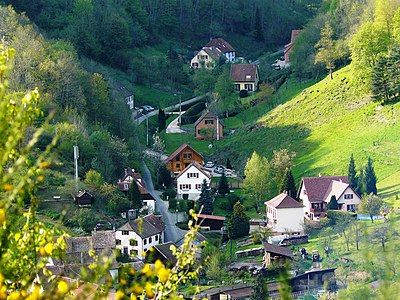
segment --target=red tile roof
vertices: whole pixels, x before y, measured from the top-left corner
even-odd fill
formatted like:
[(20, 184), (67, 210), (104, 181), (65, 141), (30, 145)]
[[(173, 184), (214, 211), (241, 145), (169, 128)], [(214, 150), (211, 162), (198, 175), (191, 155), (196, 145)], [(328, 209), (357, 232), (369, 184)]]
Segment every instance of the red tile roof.
[(267, 205), (276, 208), (281, 208), (279, 209), (288, 208), (300, 208), (304, 207), (301, 203), (297, 201), (285, 193), (281, 193), (281, 194), (266, 202), (264, 203)]
[(184, 143), (176, 150), (166, 159), (166, 162), (171, 161), (173, 159), (184, 150), (184, 149), (189, 148), (198, 155), (202, 158), (204, 157), (198, 152), (193, 149), (189, 144), (185, 143)]
[(257, 65), (253, 64), (232, 64), (231, 67), (231, 73), (230, 71), (231, 80), (235, 82), (254, 82), (256, 79), (257, 69)]
[(221, 52), (225, 53), (230, 52), (234, 52), (235, 50), (229, 43), (222, 38), (215, 38), (206, 44), (206, 47), (210, 47), (213, 46), (218, 48)]
[(304, 184), (307, 194), (309, 202), (319, 202), (323, 201), (326, 194), (331, 184), (332, 180), (341, 181), (348, 184), (349, 182), (347, 176), (322, 176), (318, 177), (303, 177), (300, 185), (299, 192), (299, 198), (301, 198), (300, 192)]

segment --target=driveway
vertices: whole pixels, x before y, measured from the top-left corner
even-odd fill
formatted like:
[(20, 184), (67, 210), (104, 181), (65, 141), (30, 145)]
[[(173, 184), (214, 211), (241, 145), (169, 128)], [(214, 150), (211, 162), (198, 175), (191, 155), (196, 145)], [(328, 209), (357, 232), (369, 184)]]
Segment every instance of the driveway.
[(185, 235), (186, 231), (182, 230), (175, 226), (175, 218), (168, 210), (164, 202), (160, 197), (161, 192), (155, 190), (152, 182), (151, 175), (145, 163), (143, 161), (142, 177), (146, 185), (147, 190), (156, 200), (156, 206), (157, 210), (161, 213), (165, 226), (165, 235), (164, 242), (174, 242), (174, 243), (180, 239)]
[[(167, 127), (166, 129), (166, 133), (185, 133), (185, 131), (181, 129), (179, 125), (178, 126), (179, 117), (179, 116), (173, 120)], [(184, 113), (183, 111), (182, 114)]]

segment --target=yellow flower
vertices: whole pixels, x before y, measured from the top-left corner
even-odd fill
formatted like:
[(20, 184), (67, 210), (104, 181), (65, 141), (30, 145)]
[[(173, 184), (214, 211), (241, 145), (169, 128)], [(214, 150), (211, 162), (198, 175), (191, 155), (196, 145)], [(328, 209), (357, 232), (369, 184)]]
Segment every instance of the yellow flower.
[(140, 295), (141, 294), (143, 290), (142, 286), (138, 285), (140, 284), (135, 284), (133, 288), (133, 293), (137, 295)]
[(163, 262), (162, 264), (161, 260), (157, 259), (159, 260), (156, 260), (155, 265), (155, 269), (157, 273), (158, 271), (159, 270), (164, 267)]
[(16, 291), (15, 291), (11, 293), (8, 298), (10, 300), (16, 300), (20, 299), (21, 296), (20, 292)]
[(160, 281), (160, 282), (164, 283), (168, 280), (170, 273), (170, 269), (165, 268), (161, 268), (158, 272), (157, 275)]
[(149, 264), (147, 263), (146, 263), (141, 271), (144, 274), (148, 277), (150, 277), (152, 275), (153, 271), (151, 269)]
[(5, 223), (6, 219), (6, 212), (4, 208), (1, 208), (0, 211), (0, 224), (1, 224)]
[(123, 298), (124, 296), (124, 292), (120, 290), (119, 289), (116, 293), (116, 299), (118, 300)]
[(38, 182), (43, 182), (45, 178), (43, 175), (40, 175), (37, 179)]
[(146, 292), (147, 297), (150, 298), (150, 299), (154, 297), (154, 293), (152, 288), (152, 284), (150, 282), (146, 282), (145, 290)]
[(9, 184), (4, 184), (3, 188), (5, 191), (9, 191), (13, 190), (14, 186), (13, 188), (13, 185)]
[(45, 162), (41, 162), (40, 165), (41, 168), (46, 168), (50, 165), (49, 162), (43, 161)]
[(54, 249), (54, 247), (52, 243), (47, 243), (44, 248), (44, 251), (47, 253), (45, 254), (51, 255)]
[(59, 281), (58, 284), (58, 293), (63, 295), (67, 293), (69, 289), (69, 288), (68, 284), (64, 281)]

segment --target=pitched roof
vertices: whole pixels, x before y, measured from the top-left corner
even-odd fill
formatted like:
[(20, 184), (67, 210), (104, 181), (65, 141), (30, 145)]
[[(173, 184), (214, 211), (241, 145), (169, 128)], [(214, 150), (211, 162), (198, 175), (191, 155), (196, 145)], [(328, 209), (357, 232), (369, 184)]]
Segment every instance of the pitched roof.
[(189, 148), (198, 155), (202, 158), (204, 157), (198, 152), (193, 149), (189, 144), (185, 143), (184, 143), (167, 158), (166, 161), (171, 161), (173, 159), (184, 150), (184, 149)]
[(224, 53), (229, 52), (234, 52), (235, 50), (227, 41), (222, 38), (215, 38), (206, 44), (206, 47), (208, 47), (212, 46), (217, 47), (220, 51)]
[(225, 219), (225, 217), (213, 215), (199, 214), (196, 216), (200, 219), (208, 219), (215, 220), (224, 221)]
[(78, 196), (78, 198), (83, 196), (83, 195), (87, 194), (91, 197), (93, 197), (93, 195), (92, 195), (88, 192), (85, 190), (81, 191), (79, 191), (76, 196), (77, 198)]
[(292, 252), (287, 248), (272, 244), (265, 242), (263, 242), (263, 246), (266, 252), (287, 257), (292, 258), (293, 256)]
[(164, 230), (165, 226), (161, 219), (159, 219), (156, 215), (151, 214), (144, 217), (129, 221), (116, 230), (119, 231), (133, 231), (137, 234), (142, 238), (146, 238), (154, 235), (159, 234)]
[(334, 195), (338, 200), (340, 197), (345, 191), (349, 186), (349, 184), (342, 181), (338, 181), (332, 180), (324, 196), (324, 201), (329, 202), (332, 196)]
[(167, 242), (167, 243), (156, 245), (154, 247), (163, 257), (173, 264), (177, 261), (176, 257), (173, 253), (171, 249), (171, 246), (175, 244), (172, 242)]
[(333, 180), (339, 182), (341, 181), (348, 184), (348, 180), (347, 176), (321, 176), (319, 177), (303, 177), (300, 185), (299, 194), (300, 194), (301, 189), (303, 185), (306, 190), (309, 202), (320, 202), (324, 200), (325, 195)]
[(93, 248), (97, 250), (105, 249), (110, 248), (110, 249), (114, 249), (116, 244), (115, 237), (115, 232), (111, 230), (103, 231), (99, 231), (95, 230), (97, 231), (92, 231)]
[(225, 55), (216, 47), (204, 47), (201, 49), (209, 55), (209, 56), (215, 60), (217, 60), (221, 57), (225, 58)]
[[(292, 46), (293, 42), (294, 43), (298, 36), (302, 31), (303, 30), (292, 30), (291, 34), (291, 38), (290, 43), (287, 44), (283, 47), (288, 48), (286, 47)], [(285, 50), (286, 53), (286, 48)]]
[(254, 82), (256, 78), (257, 70), (257, 65), (253, 64), (232, 64), (231, 66), (230, 77), (231, 75), (231, 80), (235, 82)]
[[(214, 113), (210, 111), (207, 111), (205, 112), (198, 118), (194, 124), (195, 128), (205, 117), (210, 118), (217, 119), (217, 117)], [(222, 120), (219, 120), (219, 122), (223, 127), (224, 125), (224, 124)]]
[(200, 164), (195, 161), (193, 161), (175, 178), (177, 179), (185, 173), (190, 167), (194, 166), (196, 168), (207, 177), (210, 179), (212, 176), (207, 172), (204, 169)]
[(288, 208), (303, 208), (304, 206), (299, 202), (294, 199), (285, 193), (281, 193), (281, 194), (266, 202), (264, 203), (267, 205), (272, 207), (281, 209)]
[(254, 288), (252, 286), (248, 286), (246, 287), (240, 288), (223, 292), (225, 294), (230, 296), (229, 299), (244, 299), (250, 296), (253, 292)]

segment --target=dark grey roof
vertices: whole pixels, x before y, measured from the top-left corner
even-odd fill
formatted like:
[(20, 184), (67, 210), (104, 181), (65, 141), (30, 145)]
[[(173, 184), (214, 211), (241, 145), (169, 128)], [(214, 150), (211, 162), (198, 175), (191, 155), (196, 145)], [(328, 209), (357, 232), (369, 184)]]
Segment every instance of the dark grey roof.
[(158, 234), (162, 233), (165, 228), (163, 221), (155, 215), (151, 214), (144, 217), (129, 221), (116, 230), (119, 231), (133, 231), (137, 234), (142, 238), (146, 238)]

